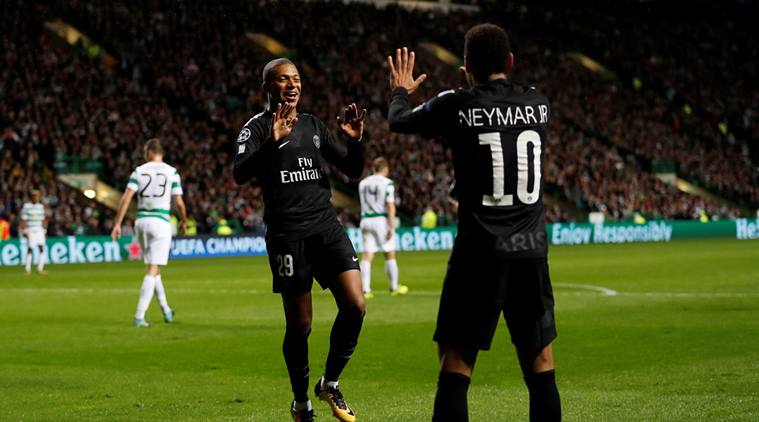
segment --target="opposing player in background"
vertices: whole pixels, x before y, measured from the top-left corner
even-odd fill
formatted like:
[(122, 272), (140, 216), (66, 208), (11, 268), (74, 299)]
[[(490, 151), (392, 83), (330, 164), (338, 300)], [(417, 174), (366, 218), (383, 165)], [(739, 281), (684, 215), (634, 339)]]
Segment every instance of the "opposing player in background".
[(314, 389), (316, 396), (329, 404), (335, 417), (344, 422), (354, 422), (355, 414), (345, 401), (338, 384), (338, 378), (354, 352), (362, 326), (365, 309), (357, 256), (330, 202), (331, 188), (323, 169), (324, 161), (330, 162), (350, 177), (360, 177), (363, 170), (363, 150), (361, 142), (366, 110), (359, 111), (355, 103), (345, 107), (343, 118), (338, 117), (339, 128), (347, 142), (347, 150), (338, 144), (323, 122), (313, 115), (296, 112), (301, 92), (301, 79), (297, 67), (288, 59), (275, 59), (265, 66), (263, 72), (263, 87), (268, 97), (267, 109), (251, 118), (244, 126), (237, 139), (237, 153), (234, 163), (234, 179), (239, 186), (255, 176), (262, 189), (265, 206), (264, 219), (267, 225), (266, 242), (273, 279), (273, 292), (281, 294), (286, 320), (286, 330), (282, 348), (294, 397), (290, 410), (294, 421), (312, 421), (314, 416), (308, 393), (309, 374), (308, 337), (311, 331), (313, 277), (324, 288), (329, 288), (338, 306), (338, 313), (331, 332), (329, 350), (323, 376), (319, 378)]
[(25, 262), (25, 270), (26, 274), (31, 274), (34, 249), (38, 250), (37, 272), (41, 274), (46, 274), (44, 269), (45, 261), (46, 237), (46, 229), (47, 221), (45, 207), (41, 202), (41, 194), (39, 190), (33, 190), (31, 193), (31, 202), (28, 202), (23, 205), (21, 215), (21, 231), (27, 240), (27, 252)]
[(392, 131), (443, 137), (451, 149), (456, 181), (453, 195), (459, 202), (458, 232), (444, 281), (434, 339), (438, 343), (441, 365), (433, 421), (468, 421), (467, 392), (478, 351), (489, 349), (501, 312), (507, 322), (529, 393), (531, 421), (559, 421), (561, 417), (559, 392), (556, 387), (551, 343), (556, 337), (554, 303), (547, 262), (547, 243), (542, 196), (543, 155), (550, 112), (548, 99), (534, 89), (515, 85), (509, 79), (514, 61), (507, 33), (497, 25), (485, 24), (470, 28), (465, 37), (463, 74), (471, 87), (443, 92), (412, 110), (408, 99), (427, 76), (413, 77), (414, 55), (405, 48), (397, 50), (395, 61), (388, 56), (392, 91), (388, 119)]
[(182, 196), (183, 192), (178, 170), (163, 161), (164, 152), (160, 141), (154, 138), (149, 140), (144, 147), (145, 158), (147, 162), (137, 167), (130, 176), (127, 186), (121, 199), (111, 236), (114, 241), (121, 236), (121, 225), (133, 196), (137, 194), (137, 203), (138, 207), (135, 225), (135, 236), (142, 250), (146, 270), (133, 323), (135, 327), (150, 327), (144, 317), (154, 294), (162, 310), (165, 323), (172, 323), (175, 313), (168, 303), (159, 267), (167, 265), (171, 245), (172, 231), (169, 220), (172, 196), (174, 198), (179, 214), (179, 226), (182, 234), (186, 234), (186, 208)]
[(363, 249), (360, 266), (363, 290), (366, 299), (374, 297), (371, 288), (371, 266), (374, 255), (379, 249), (384, 253), (385, 267), (389, 282), (390, 291), (392, 296), (404, 295), (409, 291), (407, 286), (398, 284), (399, 271), (395, 253), (395, 222), (396, 214), (394, 182), (388, 178), (389, 172), (389, 164), (384, 157), (378, 157), (373, 161), (372, 168), (374, 173), (362, 180), (359, 184), (359, 194), (361, 206), (361, 218), (360, 225)]

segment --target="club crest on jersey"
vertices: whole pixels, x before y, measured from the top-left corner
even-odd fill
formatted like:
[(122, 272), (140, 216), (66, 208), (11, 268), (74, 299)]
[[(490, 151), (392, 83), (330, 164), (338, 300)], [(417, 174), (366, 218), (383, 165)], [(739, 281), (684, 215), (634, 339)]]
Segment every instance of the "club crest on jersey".
[(242, 129), (242, 130), (238, 136), (237, 141), (238, 143), (242, 143), (246, 141), (250, 138), (251, 134), (251, 131), (247, 127)]
[(318, 135), (314, 135), (312, 140), (316, 148), (319, 149), (320, 147), (320, 138)]

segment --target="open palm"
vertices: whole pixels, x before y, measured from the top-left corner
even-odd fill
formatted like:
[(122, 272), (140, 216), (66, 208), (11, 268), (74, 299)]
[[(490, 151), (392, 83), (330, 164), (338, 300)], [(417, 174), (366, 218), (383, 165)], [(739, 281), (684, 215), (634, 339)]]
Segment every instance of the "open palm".
[(360, 113), (356, 104), (353, 103), (344, 108), (344, 116), (342, 119), (339, 115), (337, 118), (340, 128), (345, 135), (351, 138), (361, 138), (363, 131), (365, 118), (367, 111), (366, 109), (362, 109)]
[(422, 74), (415, 79), (413, 76), (415, 61), (415, 54), (412, 50), (410, 53), (406, 46), (401, 49), (397, 49), (395, 63), (390, 55), (387, 59), (390, 72), (390, 80), (391, 90), (400, 87), (404, 87), (409, 95), (413, 93), (422, 83), (427, 78), (427, 74)]

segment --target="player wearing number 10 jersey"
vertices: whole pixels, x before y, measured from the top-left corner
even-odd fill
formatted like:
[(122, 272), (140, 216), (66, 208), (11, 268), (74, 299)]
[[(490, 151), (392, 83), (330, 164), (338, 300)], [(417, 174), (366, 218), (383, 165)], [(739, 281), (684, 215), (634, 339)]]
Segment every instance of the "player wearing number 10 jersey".
[(507, 34), (498, 26), (486, 24), (473, 27), (465, 36), (465, 66), (461, 69), (469, 88), (446, 91), (413, 109), (409, 106), (409, 97), (427, 76), (413, 77), (414, 53), (404, 48), (396, 51), (396, 59), (388, 58), (392, 91), (389, 113), (391, 131), (443, 137), (451, 149), (456, 180), (453, 195), (459, 200), (459, 232), (448, 264), (434, 338), (439, 346), (441, 367), (433, 421), (467, 421), (467, 390), (478, 351), (489, 349), (501, 312), (506, 319), (530, 395), (530, 418), (534, 421), (560, 421), (560, 401), (555, 382), (551, 342), (556, 338), (553, 297), (547, 263), (547, 249), (542, 190), (543, 155), (550, 110), (548, 100), (535, 89), (518, 86), (509, 80), (514, 59)]
[(160, 266), (167, 265), (171, 243), (170, 209), (172, 197), (174, 198), (180, 215), (180, 228), (183, 235), (186, 231), (186, 213), (179, 173), (176, 169), (163, 161), (163, 149), (158, 139), (150, 139), (145, 146), (145, 158), (147, 162), (137, 167), (130, 176), (127, 186), (121, 200), (111, 236), (115, 241), (121, 234), (121, 224), (132, 198), (136, 193), (138, 200), (138, 204), (135, 226), (135, 236), (142, 250), (146, 271), (143, 281), (133, 325), (139, 328), (148, 327), (149, 323), (145, 319), (145, 315), (154, 293), (161, 307), (165, 322), (173, 322), (174, 312), (168, 304), (160, 272)]

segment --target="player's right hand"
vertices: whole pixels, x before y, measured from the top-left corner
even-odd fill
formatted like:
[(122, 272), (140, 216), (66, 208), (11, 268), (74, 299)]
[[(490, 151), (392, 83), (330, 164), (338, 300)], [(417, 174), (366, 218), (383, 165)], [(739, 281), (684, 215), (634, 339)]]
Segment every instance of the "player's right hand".
[(121, 236), (121, 229), (120, 225), (115, 225), (112, 231), (111, 236), (112, 240), (115, 241)]
[(181, 236), (186, 236), (187, 234), (187, 223), (185, 220), (181, 220), (179, 224), (180, 232), (183, 235)]
[(290, 134), (298, 120), (294, 107), (288, 103), (279, 103), (273, 115), (272, 126), (272, 138), (274, 142), (278, 142)]
[(415, 59), (415, 54), (412, 50), (410, 53), (406, 46), (396, 50), (396, 59), (394, 64), (392, 56), (388, 56), (387, 60), (390, 71), (390, 85), (392, 90), (398, 87), (404, 87), (409, 95), (415, 91), (428, 76), (422, 73), (418, 78), (414, 79), (413, 74)]

